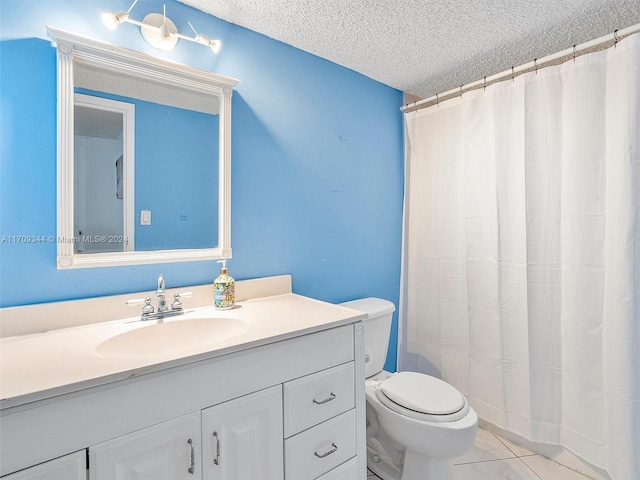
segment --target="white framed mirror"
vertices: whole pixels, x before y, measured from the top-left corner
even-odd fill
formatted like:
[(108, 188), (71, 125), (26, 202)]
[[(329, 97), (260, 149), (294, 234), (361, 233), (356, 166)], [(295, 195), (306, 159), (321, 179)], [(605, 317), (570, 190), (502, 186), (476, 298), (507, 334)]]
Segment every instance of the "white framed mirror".
[(59, 269), (219, 259), (229, 259), (232, 253), (230, 238), (231, 101), (233, 88), (239, 80), (157, 58), (145, 54), (49, 27), (47, 32), (57, 50), (57, 264)]

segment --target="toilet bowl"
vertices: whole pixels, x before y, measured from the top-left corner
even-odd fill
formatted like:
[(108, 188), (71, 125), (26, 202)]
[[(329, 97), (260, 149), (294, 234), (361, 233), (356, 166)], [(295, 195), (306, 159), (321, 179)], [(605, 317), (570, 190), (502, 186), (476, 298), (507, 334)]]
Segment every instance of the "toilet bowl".
[(386, 357), (392, 314), (395, 308), (391, 302), (375, 298), (368, 298), (344, 303), (342, 305), (365, 312), (370, 316), (365, 321), (365, 384), (367, 428), (367, 463), (369, 468), (384, 480), (444, 480), (452, 478), (452, 459), (463, 454), (471, 448), (475, 439), (478, 420), (477, 415), (465, 397), (452, 386), (437, 378), (416, 372), (392, 373), (382, 370)]
[[(381, 427), (376, 431), (368, 428), (367, 435), (369, 468), (385, 480), (404, 480), (431, 479), (444, 480), (452, 477), (451, 460), (463, 454), (471, 448), (475, 439), (478, 420), (476, 413), (461, 394), (448, 396), (457, 391), (447, 384), (436, 378), (413, 372), (403, 372), (395, 374), (383, 371), (374, 377), (365, 381), (368, 426), (378, 423)], [(398, 380), (416, 386), (416, 392), (424, 387), (435, 388), (441, 393), (437, 387), (449, 387), (453, 392), (443, 388), (443, 396), (435, 395), (433, 404), (427, 401), (422, 405), (413, 405), (410, 398), (396, 397), (391, 399), (383, 392), (389, 383)], [(433, 413), (446, 405), (447, 400), (451, 401), (448, 413)], [(407, 407), (403, 403), (409, 404), (420, 411)]]

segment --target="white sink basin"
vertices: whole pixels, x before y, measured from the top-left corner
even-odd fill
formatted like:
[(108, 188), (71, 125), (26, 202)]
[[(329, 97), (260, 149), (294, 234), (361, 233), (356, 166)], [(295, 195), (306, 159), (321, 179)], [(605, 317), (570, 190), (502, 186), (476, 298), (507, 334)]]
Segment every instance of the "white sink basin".
[(152, 324), (111, 337), (98, 345), (96, 349), (97, 354), (102, 357), (143, 357), (172, 355), (192, 351), (201, 351), (205, 347), (241, 334), (248, 329), (248, 325), (242, 320), (230, 318), (194, 318), (166, 321)]

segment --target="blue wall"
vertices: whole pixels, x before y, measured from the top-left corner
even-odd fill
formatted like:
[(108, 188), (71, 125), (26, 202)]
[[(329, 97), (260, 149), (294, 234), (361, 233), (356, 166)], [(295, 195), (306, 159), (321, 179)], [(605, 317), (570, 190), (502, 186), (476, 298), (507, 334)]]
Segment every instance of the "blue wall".
[[(223, 41), (221, 53), (213, 55), (205, 47), (181, 41), (173, 52), (159, 52), (144, 42), (137, 27), (124, 23), (113, 33), (101, 25), (100, 13), (128, 9), (130, 1), (110, 0), (91, 2), (84, 0), (2, 0), (0, 7), (0, 107), (0, 237), (20, 235), (55, 235), (56, 148), (55, 51), (46, 41), (46, 24), (242, 80), (233, 96), (232, 125), (232, 259), (227, 265), (236, 280), (291, 273), (294, 292), (334, 303), (366, 296), (380, 296), (398, 304), (400, 269), (403, 180), (403, 129), (401, 111), (402, 93), (352, 71), (269, 38), (168, 0), (167, 13), (181, 32), (189, 33), (188, 20), (201, 32)], [(168, 287), (209, 283), (219, 274), (215, 262), (194, 262), (57, 271), (54, 243), (25, 244), (4, 242), (0, 244), (0, 306), (11, 306), (154, 289), (157, 273), (164, 273)], [(137, 20), (158, 9), (158, 1), (140, 0), (130, 15)], [(386, 369), (395, 369), (397, 315), (395, 315)], [(176, 180), (167, 172), (167, 182)]]

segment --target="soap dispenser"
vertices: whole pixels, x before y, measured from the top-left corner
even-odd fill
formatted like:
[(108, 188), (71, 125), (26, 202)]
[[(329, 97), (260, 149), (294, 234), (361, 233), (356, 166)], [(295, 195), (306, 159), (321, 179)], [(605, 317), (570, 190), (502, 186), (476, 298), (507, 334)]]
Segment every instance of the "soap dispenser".
[(226, 265), (226, 260), (222, 260), (217, 262), (223, 264), (219, 275), (214, 282), (214, 305), (216, 309), (225, 310), (233, 308), (235, 303), (235, 279), (229, 275)]

